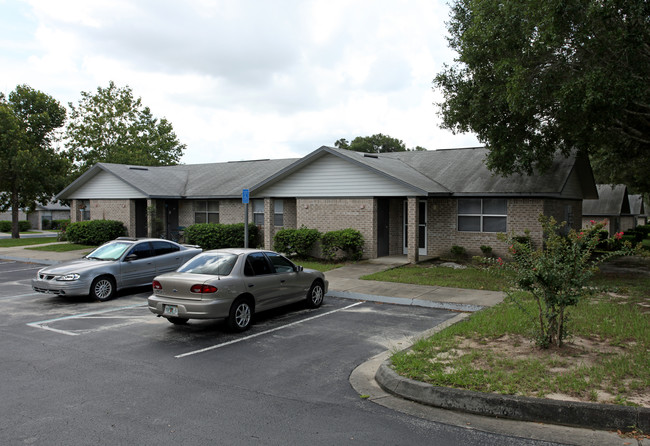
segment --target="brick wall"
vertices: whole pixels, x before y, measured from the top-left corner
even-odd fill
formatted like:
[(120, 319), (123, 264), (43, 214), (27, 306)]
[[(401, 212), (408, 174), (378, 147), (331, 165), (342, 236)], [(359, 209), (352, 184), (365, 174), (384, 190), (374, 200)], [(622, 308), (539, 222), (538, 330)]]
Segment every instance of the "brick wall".
[(376, 231), (375, 200), (371, 198), (347, 199), (304, 199), (298, 198), (296, 202), (296, 226), (316, 229), (323, 233), (331, 231), (349, 228), (353, 228), (361, 232), (365, 241), (363, 258), (376, 258)]
[(127, 234), (130, 236), (135, 236), (135, 200), (90, 200), (90, 219), (93, 220), (102, 220), (100, 219), (121, 221), (127, 229)]

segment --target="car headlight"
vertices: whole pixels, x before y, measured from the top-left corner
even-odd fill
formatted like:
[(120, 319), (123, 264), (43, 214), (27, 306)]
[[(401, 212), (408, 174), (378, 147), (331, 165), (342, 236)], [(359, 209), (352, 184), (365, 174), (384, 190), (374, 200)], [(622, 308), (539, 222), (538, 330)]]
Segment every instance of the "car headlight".
[(80, 275), (76, 273), (70, 273), (72, 274), (67, 274), (59, 277), (55, 280), (59, 281), (74, 281), (79, 279), (80, 277)]

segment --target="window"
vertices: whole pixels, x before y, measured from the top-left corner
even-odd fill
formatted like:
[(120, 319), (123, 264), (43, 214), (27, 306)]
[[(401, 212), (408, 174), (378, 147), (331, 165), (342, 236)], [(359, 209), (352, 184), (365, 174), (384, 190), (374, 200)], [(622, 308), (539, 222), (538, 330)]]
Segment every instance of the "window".
[(262, 275), (271, 274), (272, 270), (268, 260), (264, 254), (260, 252), (248, 254), (247, 260), (247, 264), (244, 271), (246, 275)]
[(128, 256), (133, 254), (136, 255), (136, 259), (143, 259), (148, 258), (152, 256), (152, 252), (151, 247), (149, 242), (143, 242), (145, 243), (140, 243), (134, 246), (131, 250), (127, 255)]
[(275, 269), (276, 273), (280, 273), (295, 272), (295, 268), (293, 263), (284, 257), (278, 254), (269, 252), (270, 253), (265, 253), (271, 262)]
[(458, 231), (471, 232), (507, 232), (507, 199), (458, 199)]
[(276, 227), (280, 227), (284, 226), (283, 219), (283, 200), (275, 200), (274, 203), (274, 226)]
[(80, 200), (79, 210), (80, 212), (80, 217), (81, 221), (86, 221), (90, 220), (90, 200)]
[(154, 256), (157, 256), (171, 253), (179, 251), (181, 249), (176, 245), (168, 242), (160, 241), (153, 241)]
[(253, 221), (255, 225), (260, 226), (264, 225), (264, 199), (254, 199), (253, 202)]
[(219, 223), (219, 201), (213, 200), (200, 200), (198, 201), (194, 201), (194, 219), (195, 223)]

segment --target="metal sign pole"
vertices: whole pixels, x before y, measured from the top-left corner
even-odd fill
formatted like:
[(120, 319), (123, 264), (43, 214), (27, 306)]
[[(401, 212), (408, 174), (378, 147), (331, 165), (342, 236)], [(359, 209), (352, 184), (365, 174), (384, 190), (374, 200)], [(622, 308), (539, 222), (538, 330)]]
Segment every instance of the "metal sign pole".
[(244, 203), (244, 248), (249, 248), (249, 238), (248, 217), (248, 213), (249, 193), (249, 189), (242, 189), (242, 203)]

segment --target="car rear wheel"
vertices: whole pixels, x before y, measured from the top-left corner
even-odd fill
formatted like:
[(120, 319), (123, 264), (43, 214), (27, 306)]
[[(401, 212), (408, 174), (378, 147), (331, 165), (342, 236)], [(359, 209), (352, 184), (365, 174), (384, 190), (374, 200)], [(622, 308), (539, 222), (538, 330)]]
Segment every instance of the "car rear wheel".
[(307, 295), (307, 303), (310, 308), (316, 308), (320, 307), (323, 302), (324, 296), (324, 291), (323, 284), (319, 281), (315, 281), (312, 285)]
[(175, 317), (170, 317), (168, 318), (167, 318), (169, 322), (175, 325), (183, 325), (187, 324), (188, 320), (187, 318)]
[(108, 276), (101, 276), (94, 279), (91, 285), (90, 291), (90, 295), (97, 300), (102, 302), (110, 300), (114, 296), (115, 292), (115, 283), (114, 279)]
[(238, 298), (232, 305), (230, 309), (229, 316), (227, 320), (227, 324), (230, 329), (237, 332), (242, 332), (246, 330), (250, 327), (252, 321), (253, 311), (249, 300), (244, 298)]

